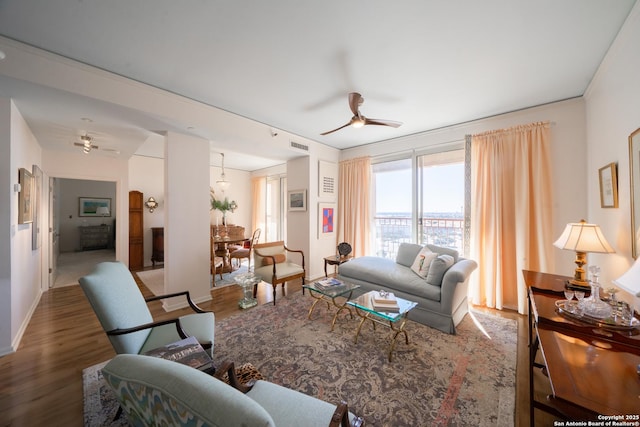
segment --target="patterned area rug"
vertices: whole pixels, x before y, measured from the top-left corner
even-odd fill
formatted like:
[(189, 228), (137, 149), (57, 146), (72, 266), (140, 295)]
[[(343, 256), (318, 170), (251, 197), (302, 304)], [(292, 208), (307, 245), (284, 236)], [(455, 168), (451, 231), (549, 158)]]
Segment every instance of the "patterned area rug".
[(306, 317), (312, 302), (311, 296), (298, 293), (278, 299), (277, 305), (263, 305), (216, 323), (215, 360), (225, 359), (251, 363), (271, 381), (333, 403), (346, 400), (351, 411), (365, 418), (367, 426), (514, 426), (517, 343), (517, 325), (515, 321), (474, 312), (467, 315), (458, 327), (456, 335), (449, 335), (409, 320), (406, 326), (410, 341), (407, 346), (402, 339), (397, 343), (392, 362), (388, 361), (390, 331), (380, 325), (374, 331), (370, 324), (363, 326), (357, 345), (353, 342), (358, 319), (350, 319), (347, 314), (341, 314), (333, 332), (329, 331), (333, 312), (328, 311), (326, 305), (317, 305), (310, 321)]
[[(410, 341), (407, 346), (402, 339), (397, 343), (392, 362), (388, 361), (390, 331), (380, 325), (375, 330), (368, 324), (363, 327), (358, 342), (354, 345), (354, 335), (359, 321), (342, 312), (333, 332), (329, 331), (333, 312), (329, 312), (325, 305), (318, 305), (309, 321), (307, 315), (312, 299), (297, 292), (277, 300), (277, 305), (266, 304), (216, 322), (215, 358), (217, 362), (225, 360), (251, 364), (270, 381), (333, 403), (346, 400), (351, 411), (365, 418), (367, 427), (402, 426), (514, 426), (517, 343), (517, 325), (515, 321), (474, 312), (468, 314), (458, 327), (456, 335), (449, 335), (409, 320), (406, 326)], [(83, 373), (85, 392), (85, 426), (126, 425), (123, 419), (111, 423), (118, 406), (102, 381), (99, 369), (102, 364), (86, 369)]]

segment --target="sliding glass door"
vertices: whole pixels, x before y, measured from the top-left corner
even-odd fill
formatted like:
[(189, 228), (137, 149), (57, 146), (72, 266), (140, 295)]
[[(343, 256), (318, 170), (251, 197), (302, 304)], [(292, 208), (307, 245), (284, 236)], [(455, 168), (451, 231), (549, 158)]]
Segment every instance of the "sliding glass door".
[(456, 150), (418, 156), (416, 160), (417, 170), (417, 231), (417, 242), (423, 245), (432, 244), (456, 249), (460, 254), (464, 253), (464, 191), (465, 187), (464, 176), (464, 150)]
[(374, 186), (374, 220), (375, 237), (374, 241), (375, 255), (392, 259), (396, 258), (398, 246), (403, 242), (412, 242), (424, 245), (428, 243), (453, 248), (464, 254), (464, 218), (465, 192), (464, 149), (416, 155), (410, 155), (405, 158), (374, 162), (372, 166)]

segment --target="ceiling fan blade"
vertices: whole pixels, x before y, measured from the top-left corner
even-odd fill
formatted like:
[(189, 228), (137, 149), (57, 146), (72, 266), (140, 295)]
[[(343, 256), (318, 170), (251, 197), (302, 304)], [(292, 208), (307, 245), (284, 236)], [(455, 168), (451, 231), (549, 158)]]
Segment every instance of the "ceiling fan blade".
[(364, 100), (360, 94), (356, 92), (353, 92), (349, 94), (349, 105), (351, 110), (355, 116), (359, 116), (360, 115), (359, 111), (359, 107), (364, 101)]
[(337, 128), (320, 134), (320, 135), (324, 135), (323, 136), (334, 132), (346, 127), (350, 125), (352, 123), (350, 122), (349, 122)]
[(390, 120), (373, 119), (365, 118), (365, 125), (377, 125), (388, 126), (396, 128), (402, 125), (404, 123)]
[[(75, 141), (74, 146), (83, 147), (85, 147), (85, 145), (84, 143), (80, 143), (76, 142)], [(91, 149), (99, 149), (99, 146), (92, 144), (90, 144), (89, 147)]]

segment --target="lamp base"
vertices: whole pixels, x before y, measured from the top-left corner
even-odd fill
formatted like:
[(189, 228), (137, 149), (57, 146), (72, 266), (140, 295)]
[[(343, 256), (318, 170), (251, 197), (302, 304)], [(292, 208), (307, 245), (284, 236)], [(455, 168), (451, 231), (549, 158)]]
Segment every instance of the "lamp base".
[(572, 279), (567, 281), (567, 288), (577, 290), (586, 291), (590, 291), (591, 287), (589, 283), (585, 281), (575, 280), (576, 279)]

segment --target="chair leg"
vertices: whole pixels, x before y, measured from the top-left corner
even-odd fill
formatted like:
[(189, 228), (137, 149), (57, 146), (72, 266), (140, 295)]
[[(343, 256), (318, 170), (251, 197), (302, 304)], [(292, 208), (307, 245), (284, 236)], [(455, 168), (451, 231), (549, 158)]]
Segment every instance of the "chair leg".
[(276, 303), (276, 290), (277, 284), (274, 284), (273, 287), (273, 304), (275, 307)]

